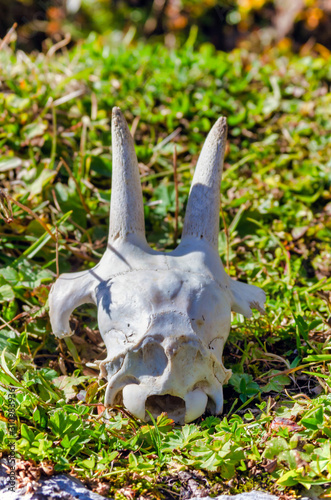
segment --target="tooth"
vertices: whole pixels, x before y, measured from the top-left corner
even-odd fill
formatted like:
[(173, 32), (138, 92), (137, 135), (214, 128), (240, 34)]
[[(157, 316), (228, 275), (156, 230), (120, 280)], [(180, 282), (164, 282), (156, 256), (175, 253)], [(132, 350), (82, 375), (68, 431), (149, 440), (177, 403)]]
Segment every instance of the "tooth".
[(141, 386), (137, 384), (128, 384), (123, 389), (123, 405), (136, 417), (143, 420), (145, 419), (145, 403), (148, 396), (148, 391), (146, 387)]
[(207, 404), (208, 398), (204, 391), (200, 389), (195, 390), (190, 392), (186, 395), (184, 399), (186, 406), (185, 423), (189, 423), (199, 417), (204, 413)]
[(213, 407), (212, 412), (215, 415), (219, 415), (223, 410), (223, 388), (221, 384), (217, 384), (217, 386), (212, 388), (211, 388), (207, 391), (210, 398), (214, 403), (215, 407)]
[[(119, 391), (123, 388), (124, 384), (122, 369), (120, 369), (114, 376), (110, 377), (110, 380), (108, 377), (108, 382), (105, 394), (105, 406), (110, 406), (114, 405), (115, 398)], [(104, 369), (107, 374), (107, 368), (105, 364), (103, 364)]]
[(223, 391), (222, 387), (221, 387), (217, 395), (214, 399), (216, 407), (215, 410), (215, 414), (218, 415), (223, 412)]

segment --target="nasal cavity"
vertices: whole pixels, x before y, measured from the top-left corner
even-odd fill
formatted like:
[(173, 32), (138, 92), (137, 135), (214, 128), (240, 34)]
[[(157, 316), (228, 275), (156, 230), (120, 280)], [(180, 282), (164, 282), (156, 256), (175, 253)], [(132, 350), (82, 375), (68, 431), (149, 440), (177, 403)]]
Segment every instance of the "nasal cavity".
[(167, 394), (163, 395), (153, 395), (148, 397), (145, 404), (146, 416), (147, 421), (150, 418), (148, 412), (156, 419), (160, 414), (166, 412), (169, 418), (173, 419), (176, 423), (180, 424), (184, 424), (185, 420), (186, 407), (185, 402), (182, 398), (174, 396)]

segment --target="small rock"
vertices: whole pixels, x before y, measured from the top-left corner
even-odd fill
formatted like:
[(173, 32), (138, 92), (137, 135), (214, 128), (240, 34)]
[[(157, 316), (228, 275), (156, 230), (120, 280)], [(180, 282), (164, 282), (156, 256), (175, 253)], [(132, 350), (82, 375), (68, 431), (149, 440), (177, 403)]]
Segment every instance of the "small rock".
[[(38, 479), (38, 481), (32, 481), (27, 485), (12, 491), (9, 488), (9, 477), (3, 465), (0, 463), (0, 482), (1, 500), (86, 500), (104, 500), (104, 497), (92, 492), (85, 487), (80, 481), (73, 477), (63, 474), (54, 476), (47, 478)], [(31, 491), (31, 486), (32, 486), (35, 491)]]
[[(254, 491), (243, 493), (242, 493), (235, 495), (222, 495), (212, 498), (208, 496), (209, 497), (204, 497), (204, 499), (202, 500), (279, 500), (279, 497), (270, 494), (262, 491), (252, 490)], [(193, 497), (189, 500), (201, 500), (201, 499), (197, 497)]]

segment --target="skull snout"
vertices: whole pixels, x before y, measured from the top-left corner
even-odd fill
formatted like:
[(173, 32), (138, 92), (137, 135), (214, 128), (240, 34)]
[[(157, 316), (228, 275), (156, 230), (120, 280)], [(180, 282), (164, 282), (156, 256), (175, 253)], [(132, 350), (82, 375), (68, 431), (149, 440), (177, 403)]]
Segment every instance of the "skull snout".
[(197, 418), (205, 411), (208, 400), (206, 393), (199, 387), (205, 376), (202, 360), (201, 344), (198, 339), (183, 335), (161, 339), (145, 338), (140, 348), (127, 354), (130, 361), (127, 365), (130, 370), (130, 374), (135, 378), (135, 383), (127, 383), (123, 388), (122, 394), (124, 406), (135, 416), (144, 420), (149, 420), (151, 415), (155, 418), (164, 412), (177, 423), (189, 422)]

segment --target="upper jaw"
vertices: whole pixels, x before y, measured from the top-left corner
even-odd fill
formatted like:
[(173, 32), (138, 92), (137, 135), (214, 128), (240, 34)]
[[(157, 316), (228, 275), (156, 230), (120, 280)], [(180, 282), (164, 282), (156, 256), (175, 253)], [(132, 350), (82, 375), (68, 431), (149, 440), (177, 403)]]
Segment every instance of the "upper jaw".
[(143, 420), (150, 420), (150, 414), (155, 418), (165, 411), (177, 424), (182, 424), (190, 422), (198, 418), (205, 412), (208, 400), (206, 393), (200, 389), (196, 389), (187, 393), (183, 398), (167, 393), (163, 394), (154, 394), (151, 389), (145, 385), (130, 384), (125, 386), (123, 390), (123, 405), (134, 415)]
[(165, 412), (177, 423), (181, 424), (193, 421), (204, 413), (207, 407), (214, 413), (219, 414), (223, 408), (223, 392), (220, 374), (223, 374), (223, 382), (228, 376), (227, 370), (219, 368), (215, 374), (215, 365), (211, 359), (211, 364), (202, 366), (201, 372), (196, 373), (193, 366), (193, 372), (183, 379), (183, 373), (189, 366), (182, 366), (181, 373), (177, 373), (169, 364), (161, 376), (150, 376), (146, 375), (138, 377), (134, 376), (134, 371), (128, 370), (129, 363), (123, 363), (122, 368), (115, 374), (109, 377), (105, 398), (105, 406), (111, 406), (122, 404), (135, 416), (143, 420), (150, 420), (149, 412), (155, 419), (160, 413)]

